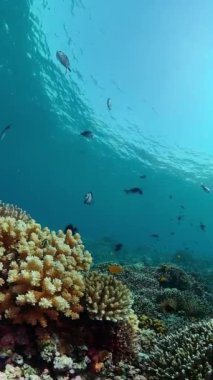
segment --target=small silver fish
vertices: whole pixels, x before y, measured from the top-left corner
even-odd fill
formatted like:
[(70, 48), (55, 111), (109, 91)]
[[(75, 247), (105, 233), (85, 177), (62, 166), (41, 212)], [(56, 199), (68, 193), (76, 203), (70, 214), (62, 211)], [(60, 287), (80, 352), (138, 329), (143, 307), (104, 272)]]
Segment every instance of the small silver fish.
[(91, 205), (93, 202), (93, 193), (91, 192), (89, 192), (85, 194), (84, 199), (84, 204)]
[(201, 182), (201, 187), (205, 192), (210, 193), (211, 189), (210, 191), (210, 188), (209, 188), (202, 183)]
[(107, 106), (110, 111), (112, 108), (112, 103), (111, 98), (108, 98), (107, 101)]
[(59, 61), (66, 69), (66, 74), (67, 72), (68, 69), (71, 72), (69, 59), (68, 58), (66, 54), (61, 51), (57, 51), (56, 53), (56, 57)]
[(1, 130), (3, 131), (0, 131), (0, 140), (2, 141), (5, 137), (7, 133), (7, 131), (11, 128), (12, 124), (10, 124), (8, 125)]

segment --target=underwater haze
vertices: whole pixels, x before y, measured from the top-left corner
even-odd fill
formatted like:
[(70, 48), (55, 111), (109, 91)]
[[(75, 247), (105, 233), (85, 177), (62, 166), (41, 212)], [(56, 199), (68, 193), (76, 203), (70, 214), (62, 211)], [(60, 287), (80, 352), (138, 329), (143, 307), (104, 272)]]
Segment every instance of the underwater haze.
[[(133, 261), (136, 256), (146, 252), (155, 255), (172, 255), (177, 251), (188, 251), (199, 258), (207, 257), (212, 261), (213, 229), (213, 7), (212, 0), (134, 0), (101, 1), (97, 0), (28, 0), (22, 1), (0, 0), (0, 27), (1, 54), (0, 59), (0, 90), (1, 98), (0, 127), (2, 132), (7, 125), (12, 124), (1, 136), (0, 147), (0, 164), (1, 178), (0, 199), (4, 202), (16, 204), (28, 212), (44, 226), (48, 225), (52, 229), (63, 229), (70, 223), (77, 227), (83, 239), (100, 260), (105, 259), (104, 253), (109, 254), (108, 259)], [(67, 72), (56, 57), (56, 51), (63, 51), (69, 57), (71, 72)], [(84, 196), (91, 191), (93, 195), (93, 204), (84, 204)], [(113, 244), (122, 244), (123, 248), (118, 252), (113, 252)], [(92, 137), (88, 138), (80, 134), (85, 131), (92, 131)], [(124, 190), (140, 189), (143, 194)], [(111, 107), (106, 106), (110, 97)]]

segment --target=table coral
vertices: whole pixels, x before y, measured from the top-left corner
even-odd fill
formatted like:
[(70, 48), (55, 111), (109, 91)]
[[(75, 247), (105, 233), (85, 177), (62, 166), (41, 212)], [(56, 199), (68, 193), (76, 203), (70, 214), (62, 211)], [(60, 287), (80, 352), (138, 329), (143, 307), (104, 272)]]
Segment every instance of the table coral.
[(26, 322), (33, 325), (39, 323), (44, 327), (47, 323), (47, 316), (51, 319), (57, 319), (60, 313), (73, 319), (78, 318), (82, 308), (80, 304), (80, 300), (84, 293), (85, 287), (83, 276), (81, 272), (89, 269), (92, 260), (89, 252), (85, 250), (79, 234), (73, 235), (69, 229), (65, 235), (62, 231), (57, 232), (52, 232), (47, 228), (43, 228), (32, 219), (22, 220), (9, 216), (0, 216), (0, 315), (10, 319), (15, 323), (21, 323)]
[(128, 318), (131, 312), (131, 308), (133, 301), (132, 294), (126, 285), (125, 285), (120, 281), (115, 279), (113, 276), (100, 274), (96, 272), (92, 272), (87, 276), (86, 281), (86, 310), (88, 311), (90, 318), (94, 319), (115, 321), (124, 320)]

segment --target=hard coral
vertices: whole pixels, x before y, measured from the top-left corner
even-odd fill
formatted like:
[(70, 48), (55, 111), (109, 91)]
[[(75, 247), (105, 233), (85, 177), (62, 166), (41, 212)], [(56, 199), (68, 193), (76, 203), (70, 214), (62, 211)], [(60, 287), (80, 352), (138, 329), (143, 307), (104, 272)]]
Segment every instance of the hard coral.
[(191, 380), (196, 379), (212, 379), (213, 373), (213, 319), (208, 321), (192, 324), (192, 325), (181, 330), (174, 334), (171, 334), (160, 340), (149, 354), (148, 358), (143, 360), (141, 366), (149, 380), (167, 380), (174, 379), (181, 380), (187, 379)]
[[(51, 231), (47, 228), (43, 228), (32, 219), (20, 220), (10, 216), (0, 216), (0, 315), (13, 320), (14, 323), (19, 323), (26, 322), (33, 325), (39, 323), (44, 327), (47, 323), (47, 316), (51, 319), (57, 319), (60, 314), (62, 314), (73, 319), (78, 318), (82, 307), (80, 304), (80, 300), (84, 293), (85, 286), (83, 277), (81, 272), (89, 269), (91, 261), (91, 255), (85, 250), (80, 238), (79, 234), (72, 235), (72, 233), (69, 229), (65, 235), (61, 230), (57, 233)], [(18, 219), (21, 214), (17, 214)]]
[(96, 272), (92, 272), (87, 276), (86, 281), (86, 308), (89, 314), (90, 318), (94, 319), (103, 320), (108, 320), (115, 321), (123, 320), (127, 319), (131, 312), (131, 308), (133, 301), (132, 295), (129, 289), (120, 281), (116, 280), (113, 276), (100, 274)]

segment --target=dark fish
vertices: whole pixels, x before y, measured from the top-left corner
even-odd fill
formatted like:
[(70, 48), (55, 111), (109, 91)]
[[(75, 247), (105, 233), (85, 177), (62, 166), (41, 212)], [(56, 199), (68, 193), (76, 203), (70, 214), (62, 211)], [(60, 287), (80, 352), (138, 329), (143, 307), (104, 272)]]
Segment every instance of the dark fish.
[(2, 141), (5, 137), (7, 133), (7, 131), (11, 128), (12, 124), (10, 124), (8, 125), (1, 130), (0, 133), (0, 140)]
[(70, 63), (68, 58), (65, 53), (64, 53), (61, 51), (57, 51), (56, 53), (56, 57), (62, 65), (66, 68), (66, 73), (67, 71), (67, 70), (71, 71), (70, 67)]
[(184, 205), (180, 205), (181, 210), (182, 209), (185, 209), (185, 206)]
[(114, 246), (114, 251), (116, 252), (120, 251), (123, 247), (123, 244), (121, 243), (119, 243)]
[(209, 188), (203, 184), (201, 182), (201, 187), (205, 192), (210, 193), (211, 189), (210, 191), (210, 188)]
[(108, 110), (111, 110), (112, 108), (112, 103), (111, 98), (108, 98), (107, 100), (107, 104)]
[(200, 229), (203, 231), (205, 231), (206, 225), (200, 222)]
[(140, 178), (142, 179), (146, 179), (147, 176), (145, 175), (141, 175)]
[(44, 239), (41, 244), (41, 248), (46, 248), (48, 244), (48, 239)]
[(175, 232), (171, 232), (170, 235), (173, 236), (175, 235)]
[(84, 199), (84, 204), (91, 205), (93, 202), (93, 193), (91, 192), (89, 192), (85, 194)]
[(183, 219), (183, 214), (182, 216), (178, 216), (177, 219), (179, 221)]
[(169, 197), (170, 200), (173, 199), (173, 195), (170, 194)]
[(93, 137), (93, 133), (91, 131), (87, 130), (86, 130), (82, 132), (81, 131), (80, 135), (87, 138), (92, 138)]
[(143, 194), (143, 190), (137, 187), (135, 187), (133, 188), (123, 190), (127, 193), (126, 194), (132, 193), (137, 194), (143, 195), (141, 194)]
[(65, 235), (67, 231), (67, 230), (71, 230), (73, 234), (77, 233), (78, 231), (77, 227), (73, 226), (72, 224), (68, 224), (65, 228), (63, 232), (64, 232)]
[(156, 233), (149, 235), (154, 238), (159, 238), (159, 234), (154, 234)]

